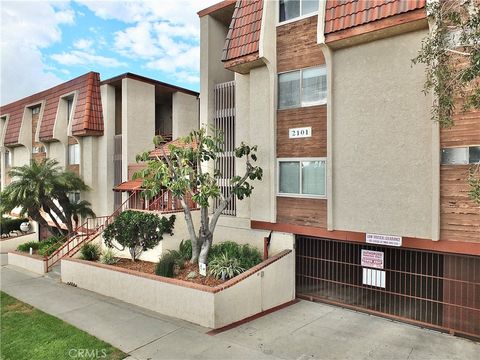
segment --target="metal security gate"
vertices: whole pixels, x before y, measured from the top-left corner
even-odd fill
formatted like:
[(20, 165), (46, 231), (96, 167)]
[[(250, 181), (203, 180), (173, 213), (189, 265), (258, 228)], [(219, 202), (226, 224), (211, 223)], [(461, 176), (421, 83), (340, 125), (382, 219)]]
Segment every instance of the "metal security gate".
[[(218, 144), (222, 152), (218, 154), (215, 164), (215, 171), (219, 172), (221, 176), (217, 181), (224, 198), (228, 197), (231, 192), (231, 187), (230, 180), (235, 174), (235, 157), (234, 153), (235, 145), (235, 81), (231, 81), (215, 85), (214, 90), (214, 125), (216, 129), (223, 137), (223, 141)], [(236, 216), (236, 200), (234, 197), (221, 214)], [(221, 203), (218, 198), (215, 202), (215, 208)]]
[[(356, 243), (302, 236), (296, 236), (296, 291), (299, 298), (322, 301), (397, 319), (469, 336), (480, 338), (480, 257), (448, 254), (400, 248), (378, 246), (364, 243)], [(382, 253), (382, 261), (375, 267), (362, 265), (362, 256)]]

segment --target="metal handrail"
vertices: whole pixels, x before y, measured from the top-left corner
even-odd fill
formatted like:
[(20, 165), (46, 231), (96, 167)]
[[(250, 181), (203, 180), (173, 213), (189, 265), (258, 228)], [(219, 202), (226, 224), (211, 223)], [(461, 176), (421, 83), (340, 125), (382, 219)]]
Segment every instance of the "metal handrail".
[[(117, 216), (122, 212), (129, 209), (129, 205), (131, 198), (137, 195), (135, 191), (131, 196), (126, 199), (111, 215), (92, 218), (87, 218), (85, 222), (79, 226), (69, 234), (67, 236), (67, 241), (49, 256), (45, 255), (45, 259), (47, 267), (47, 272), (62, 258), (67, 255), (72, 256), (76, 254), (80, 248), (80, 246), (92, 240), (102, 233), (106, 226)], [(71, 249), (69, 245), (73, 244), (78, 237), (86, 237), (86, 238), (79, 240)], [(63, 255), (58, 256), (66, 247), (67, 251)], [(94, 225), (91, 227), (88, 225), (90, 224)]]

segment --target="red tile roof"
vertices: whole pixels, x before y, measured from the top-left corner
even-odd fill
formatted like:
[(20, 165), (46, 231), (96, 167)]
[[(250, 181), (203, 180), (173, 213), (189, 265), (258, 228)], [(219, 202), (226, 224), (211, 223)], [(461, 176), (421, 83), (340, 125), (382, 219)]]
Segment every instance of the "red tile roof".
[(183, 141), (180, 139), (176, 139), (176, 140), (163, 144), (162, 146), (155, 149), (150, 152), (150, 156), (151, 158), (169, 156), (170, 152), (169, 145), (174, 145), (174, 146), (187, 148), (188, 147), (195, 149), (197, 148), (197, 143), (195, 142), (187, 144)]
[(53, 129), (60, 99), (64, 95), (77, 91), (78, 95), (76, 105), (73, 111), (72, 124), (72, 131), (73, 135), (81, 136), (90, 135), (101, 135), (103, 132), (103, 117), (99, 85), (100, 79), (100, 75), (94, 72), (90, 72), (86, 74), (54, 87), (6, 105), (0, 107), (0, 116), (9, 115), (8, 124), (5, 135), (5, 145), (10, 146), (14, 146), (18, 145), (18, 139), (24, 111), (26, 106), (38, 103), (45, 101), (43, 115), (41, 122), (39, 136), (41, 141), (49, 142), (53, 140)]
[(116, 191), (124, 192), (125, 191), (129, 191), (140, 190), (140, 187), (141, 189), (143, 183), (143, 179), (137, 179), (133, 180), (130, 180), (122, 183), (116, 186), (113, 190)]
[(425, 0), (327, 0), (325, 12), (325, 34), (327, 34), (365, 24), (377, 20), (404, 13), (425, 7)]
[(262, 18), (263, 0), (237, 0), (222, 55), (222, 61), (227, 61), (248, 55), (257, 53), (257, 59), (258, 57), (260, 31)]

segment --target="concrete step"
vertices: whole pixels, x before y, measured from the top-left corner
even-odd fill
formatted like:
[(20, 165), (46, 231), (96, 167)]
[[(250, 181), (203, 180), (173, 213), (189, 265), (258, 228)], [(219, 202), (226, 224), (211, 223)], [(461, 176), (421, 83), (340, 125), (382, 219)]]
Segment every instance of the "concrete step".
[(61, 264), (59, 263), (51, 268), (51, 270), (47, 273), (46, 274), (47, 277), (60, 281), (61, 277)]

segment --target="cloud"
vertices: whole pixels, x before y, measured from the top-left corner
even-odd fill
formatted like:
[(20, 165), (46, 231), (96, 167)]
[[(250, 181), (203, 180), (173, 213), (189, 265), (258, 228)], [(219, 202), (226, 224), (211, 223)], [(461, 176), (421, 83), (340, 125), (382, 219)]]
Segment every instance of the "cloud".
[(92, 65), (107, 67), (118, 67), (127, 66), (126, 62), (121, 62), (114, 58), (97, 55), (93, 53), (87, 51), (75, 50), (71, 50), (73, 51), (54, 54), (50, 57), (60, 64), (65, 65), (63, 66), (81, 65), (85, 66)]
[(146, 61), (145, 68), (155, 70), (173, 75), (180, 81), (192, 83), (199, 83), (199, 20), (196, 12), (219, 1), (215, 0), (202, 1), (194, 0), (154, 1), (104, 1), (100, 2), (87, 0), (79, 0), (98, 16), (104, 19), (113, 19), (129, 24), (128, 27), (114, 34), (113, 50), (123, 56), (134, 59), (140, 59)]
[(88, 39), (80, 39), (76, 41), (75, 41), (73, 45), (76, 49), (82, 50), (86, 51), (92, 49), (93, 43), (93, 41)]
[(42, 57), (41, 49), (49, 46), (61, 40), (61, 34), (60, 25), (74, 23), (75, 16), (73, 11), (64, 4), (41, 2), (32, 3), (28, 2), (15, 2), (2, 2), (1, 7), (1, 76), (0, 103), (4, 104), (58, 84), (62, 81), (47, 67)]

